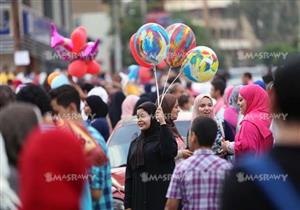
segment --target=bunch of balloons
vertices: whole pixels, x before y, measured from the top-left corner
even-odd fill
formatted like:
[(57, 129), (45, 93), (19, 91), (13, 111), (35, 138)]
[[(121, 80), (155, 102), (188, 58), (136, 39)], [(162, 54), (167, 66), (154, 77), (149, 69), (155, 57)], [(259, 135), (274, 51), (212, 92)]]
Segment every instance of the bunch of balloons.
[[(180, 72), (165, 92), (166, 82), (164, 86), (163, 95), (165, 94), (177, 78), (183, 73), (186, 77), (188, 79), (194, 82), (206, 82), (212, 79), (215, 75), (218, 69), (219, 63), (216, 53), (208, 47), (204, 46), (200, 46), (196, 47), (196, 40), (195, 35), (190, 27), (182, 23), (176, 23), (171, 25), (165, 29), (157, 23), (147, 23), (139, 28), (137, 32), (130, 37), (130, 48), (132, 56), (141, 67), (147, 68), (154, 67), (154, 73), (156, 81), (157, 90), (158, 88), (156, 71), (156, 67), (164, 63), (168, 64), (170, 68), (169, 67), (168, 78), (172, 67), (173, 68), (181, 68)], [(141, 75), (141, 70), (135, 65), (129, 67), (130, 72), (129, 76), (129, 80), (133, 80), (136, 79), (138, 74)]]
[(100, 65), (94, 60), (98, 52), (98, 49), (100, 42), (99, 38), (94, 42), (87, 42), (87, 35), (86, 30), (83, 26), (78, 27), (73, 31), (71, 35), (71, 39), (64, 37), (58, 33), (56, 26), (52, 22), (51, 27), (51, 46), (62, 60), (71, 62), (68, 67), (68, 73), (71, 75), (79, 78), (84, 76), (86, 73), (93, 74), (98, 74), (100, 71)]
[(130, 49), (133, 56), (137, 63), (142, 66), (146, 67), (150, 67), (153, 65), (162, 65), (166, 62), (169, 66), (175, 68), (180, 66), (185, 58), (187, 52), (196, 46), (196, 39), (194, 34), (192, 30), (186, 25), (182, 23), (176, 23), (169, 26), (166, 30), (158, 24), (154, 23), (147, 23), (138, 29), (136, 33), (131, 36), (130, 41)]

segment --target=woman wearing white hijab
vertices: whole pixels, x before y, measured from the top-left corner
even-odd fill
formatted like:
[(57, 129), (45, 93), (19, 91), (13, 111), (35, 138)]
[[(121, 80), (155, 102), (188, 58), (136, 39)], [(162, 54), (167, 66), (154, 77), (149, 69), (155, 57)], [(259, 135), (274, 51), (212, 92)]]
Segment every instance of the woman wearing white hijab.
[(2, 136), (0, 132), (0, 209), (3, 210), (17, 210), (20, 205), (20, 201), (18, 197), (14, 191), (11, 188), (9, 184), (8, 178), (10, 175), (8, 161), (5, 149), (4, 141)]

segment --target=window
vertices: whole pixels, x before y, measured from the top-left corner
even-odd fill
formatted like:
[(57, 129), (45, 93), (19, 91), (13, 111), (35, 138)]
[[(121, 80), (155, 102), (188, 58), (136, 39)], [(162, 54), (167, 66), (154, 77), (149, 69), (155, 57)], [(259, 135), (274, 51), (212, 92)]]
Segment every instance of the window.
[(48, 0), (44, 0), (43, 3), (43, 7), (44, 15), (49, 18), (53, 19), (53, 12), (52, 5), (52, 1)]

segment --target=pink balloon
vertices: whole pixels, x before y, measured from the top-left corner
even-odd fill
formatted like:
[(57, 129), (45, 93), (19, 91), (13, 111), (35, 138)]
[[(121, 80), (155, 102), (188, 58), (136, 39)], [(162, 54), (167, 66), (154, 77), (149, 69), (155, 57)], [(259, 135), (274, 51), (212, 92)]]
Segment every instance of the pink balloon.
[(71, 39), (73, 44), (73, 52), (79, 54), (84, 48), (86, 44), (87, 37), (86, 30), (84, 27), (80, 26), (81, 27), (78, 27), (73, 31), (71, 35)]
[(98, 49), (100, 42), (99, 38), (98, 40), (97, 38), (96, 42), (89, 42), (87, 43), (85, 48), (80, 54), (80, 58), (86, 60), (93, 60), (95, 58), (98, 53)]
[(96, 75), (100, 72), (100, 65), (94, 60), (90, 60), (92, 61), (88, 61), (86, 62), (87, 66), (87, 73), (91, 74)]
[(53, 48), (55, 50), (59, 57), (65, 61), (71, 61), (77, 58), (75, 54), (71, 51), (73, 51), (73, 45), (71, 39), (66, 38), (59, 34), (55, 25), (53, 24), (55, 23), (51, 23), (51, 48)]
[(152, 73), (151, 68), (147, 68), (147, 67), (142, 66), (140, 67), (139, 76), (141, 84), (146, 84), (150, 82), (153, 77)]
[(80, 60), (77, 60), (73, 61), (70, 65), (69, 63), (68, 69), (68, 73), (73, 76), (80, 78), (84, 76), (87, 72), (87, 65), (85, 61)]

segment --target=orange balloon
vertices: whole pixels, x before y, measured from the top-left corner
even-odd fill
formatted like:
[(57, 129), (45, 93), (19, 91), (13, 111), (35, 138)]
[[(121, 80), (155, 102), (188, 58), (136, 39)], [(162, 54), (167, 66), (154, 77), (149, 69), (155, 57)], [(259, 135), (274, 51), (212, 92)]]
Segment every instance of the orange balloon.
[(99, 73), (100, 71), (100, 65), (94, 60), (90, 61), (88, 61), (87, 64), (87, 73), (93, 74), (95, 75)]
[(87, 65), (85, 61), (80, 60), (77, 60), (73, 61), (70, 65), (69, 63), (68, 69), (68, 73), (73, 76), (80, 78), (84, 76), (87, 72)]
[(48, 85), (52, 85), (51, 84), (53, 80), (53, 79), (59, 75), (60, 75), (60, 72), (56, 71), (55, 71), (50, 74), (49, 75), (47, 79)]
[(78, 27), (72, 32), (71, 37), (71, 38), (73, 45), (73, 52), (78, 53), (80, 53), (85, 47), (87, 39), (87, 36), (85, 28), (81, 26), (82, 27)]

